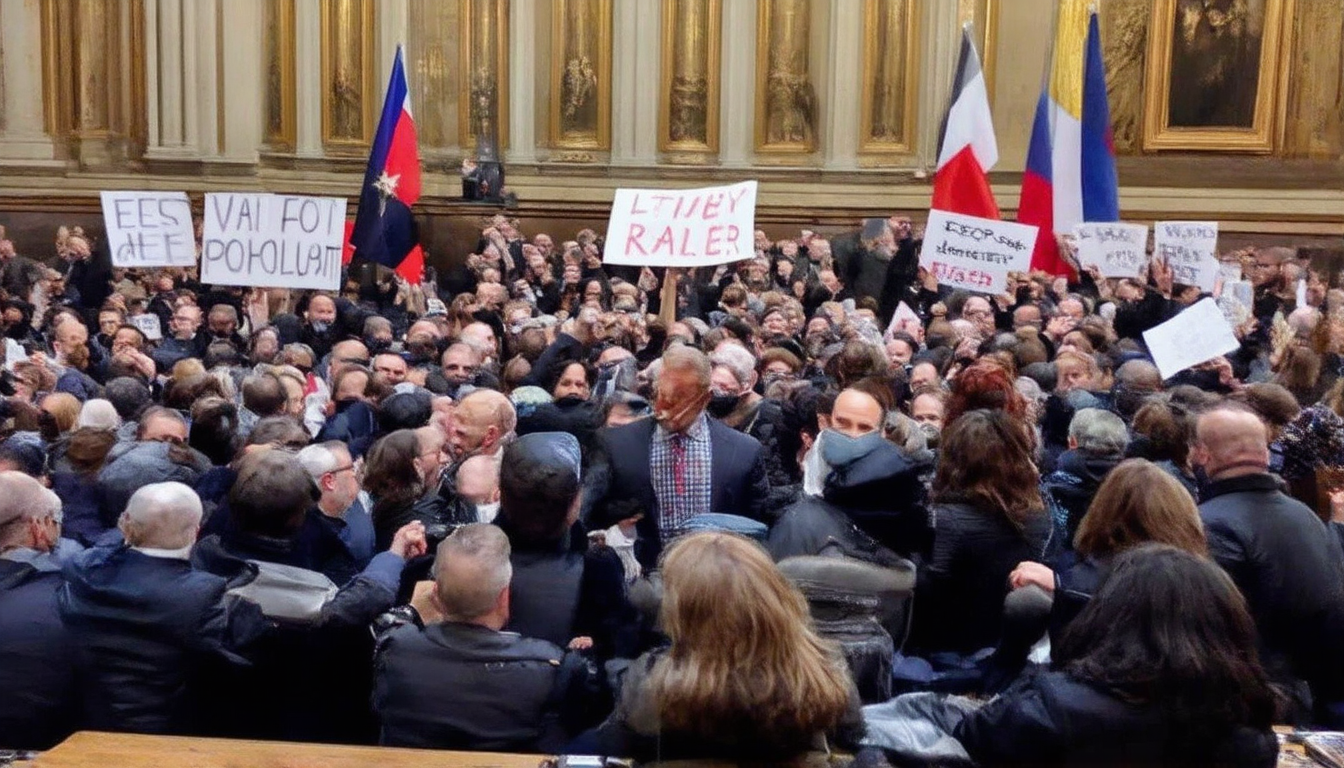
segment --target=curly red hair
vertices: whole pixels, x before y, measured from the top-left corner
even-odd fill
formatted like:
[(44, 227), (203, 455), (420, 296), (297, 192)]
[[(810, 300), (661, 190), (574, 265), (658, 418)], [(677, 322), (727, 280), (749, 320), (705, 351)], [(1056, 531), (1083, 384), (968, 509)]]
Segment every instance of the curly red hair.
[(1012, 376), (1000, 363), (983, 358), (959, 373), (952, 382), (945, 423), (949, 424), (966, 412), (979, 409), (1000, 410), (1019, 420), (1026, 420), (1027, 401), (1016, 389)]

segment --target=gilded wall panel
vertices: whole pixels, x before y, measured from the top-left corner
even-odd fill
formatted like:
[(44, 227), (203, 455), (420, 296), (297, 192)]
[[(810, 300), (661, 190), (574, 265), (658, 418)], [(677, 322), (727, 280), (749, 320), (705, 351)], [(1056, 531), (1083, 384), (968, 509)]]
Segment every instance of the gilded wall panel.
[(1099, 22), (1102, 34), (1103, 56), (1106, 69), (1108, 95), (1112, 121), (1114, 145), (1118, 154), (1138, 153), (1142, 137), (1144, 77), (1151, 4), (1148, 0), (1108, 0), (1099, 7)]
[(265, 119), (264, 141), (273, 147), (292, 148), (296, 141), (295, 44), (295, 0), (266, 0), (264, 8), (265, 94)]
[(442, 0), (409, 0), (406, 63), (409, 91), (416, 120), (417, 136), (421, 148), (432, 154), (436, 150), (455, 148), (459, 145), (458, 94), (460, 75), (459, 57), (454, 53), (461, 45), (459, 3)]
[(1298, 0), (1295, 4), (1296, 11), (1292, 42), (1288, 47), (1291, 70), (1287, 90), (1287, 108), (1284, 140), (1286, 153), (1292, 156), (1337, 159), (1344, 155), (1344, 0)]
[(716, 154), (719, 148), (719, 127), (721, 36), (721, 0), (662, 0), (663, 16), (661, 54), (661, 87), (659, 103), (659, 149), (665, 152)]
[(811, 153), (817, 148), (818, 104), (816, 90), (812, 79), (810, 34), (812, 3), (808, 0), (759, 0), (757, 41), (755, 147), (758, 152), (775, 153)]
[(916, 97), (918, 88), (919, 12), (917, 0), (865, 0), (862, 102), (859, 149), (863, 152), (880, 153), (908, 153), (912, 148), (915, 127)]
[(382, 94), (374, 84), (374, 39), (376, 31), (373, 0), (325, 0), (321, 5), (321, 53), (323, 80), (322, 113), (323, 144), (338, 152), (362, 152), (370, 142), (376, 126), (375, 110)]
[(466, 147), (474, 148), (479, 137), (485, 137), (501, 148), (508, 146), (508, 48), (509, 0), (461, 0), (463, 43), (459, 47), (461, 72), (465, 74), (460, 81), (459, 102), (467, 107), (459, 111), (459, 132)]
[(612, 0), (555, 0), (551, 10), (552, 18), (549, 117), (550, 140), (553, 148), (562, 149), (609, 151), (611, 146), (611, 64)]

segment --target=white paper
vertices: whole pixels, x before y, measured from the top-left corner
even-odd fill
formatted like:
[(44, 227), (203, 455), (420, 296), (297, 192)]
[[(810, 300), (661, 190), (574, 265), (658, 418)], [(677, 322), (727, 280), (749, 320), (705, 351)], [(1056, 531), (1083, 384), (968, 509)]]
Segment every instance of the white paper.
[(131, 268), (172, 266), (190, 267), (196, 264), (195, 238), (189, 200), (185, 192), (102, 191), (100, 195), (107, 238), (114, 266)]
[(754, 215), (757, 191), (757, 181), (747, 181), (732, 185), (691, 189), (618, 189), (615, 194), (605, 241), (603, 262), (616, 265), (688, 267), (709, 266), (730, 263), (754, 256)]
[(1075, 227), (1074, 234), (1079, 264), (1084, 267), (1096, 266), (1104, 278), (1138, 278), (1149, 261), (1146, 249), (1148, 230), (1147, 226), (1117, 222), (1088, 222), (1079, 224)]
[(209, 193), (205, 200), (205, 228), (201, 262), (201, 281), (206, 284), (332, 290), (339, 288), (347, 202), (345, 198), (253, 193)]
[(917, 314), (904, 301), (900, 301), (895, 311), (884, 336), (885, 338), (890, 339), (893, 334), (899, 331), (907, 323), (911, 321), (922, 325), (922, 322)]
[(940, 284), (982, 293), (999, 294), (1006, 292), (1009, 272), (1027, 272), (1038, 231), (1036, 226), (951, 213), (934, 209), (929, 213), (919, 264), (933, 274)]
[(1241, 346), (1230, 325), (1213, 299), (1205, 297), (1170, 320), (1144, 332), (1144, 340), (1162, 377), (1167, 379), (1183, 370), (1236, 350)]
[(143, 333), (148, 340), (155, 341), (162, 339), (161, 321), (158, 315), (151, 313), (136, 315), (129, 318), (129, 322)]
[(1173, 270), (1175, 284), (1195, 285), (1203, 292), (1213, 292), (1220, 272), (1220, 264), (1216, 257), (1218, 222), (1182, 221), (1163, 221), (1154, 223), (1154, 255), (1164, 258)]

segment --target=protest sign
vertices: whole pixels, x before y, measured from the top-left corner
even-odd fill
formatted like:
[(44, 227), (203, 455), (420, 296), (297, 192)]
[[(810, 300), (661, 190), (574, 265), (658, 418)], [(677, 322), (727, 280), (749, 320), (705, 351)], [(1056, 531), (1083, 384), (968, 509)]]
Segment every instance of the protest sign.
[(139, 314), (129, 318), (129, 322), (143, 333), (148, 340), (155, 341), (162, 339), (162, 333), (161, 322), (159, 316), (152, 313)]
[(905, 301), (901, 301), (894, 312), (893, 316), (885, 333), (884, 338), (890, 339), (893, 334), (901, 331), (911, 323), (917, 324), (922, 327), (922, 322), (917, 314), (907, 305)]
[(941, 284), (983, 293), (1000, 294), (1006, 292), (1009, 272), (1028, 272), (1038, 228), (1034, 226), (957, 214), (934, 209), (930, 211), (920, 258), (920, 265), (929, 271)]
[(1215, 288), (1220, 269), (1216, 254), (1218, 231), (1218, 222), (1178, 221), (1155, 222), (1154, 237), (1154, 255), (1163, 258), (1173, 271), (1174, 283), (1197, 286), (1201, 291), (1210, 292)]
[(618, 189), (615, 194), (605, 242), (603, 262), (615, 265), (686, 267), (712, 266), (746, 259), (754, 255), (754, 217), (757, 181), (749, 181), (727, 186), (672, 190), (644, 189)]
[(1162, 377), (1166, 379), (1181, 371), (1237, 349), (1241, 346), (1230, 325), (1213, 299), (1205, 298), (1183, 311), (1175, 317), (1145, 332), (1143, 337)]
[(209, 284), (330, 290), (337, 290), (339, 286), (347, 199), (259, 193), (213, 193), (205, 195), (205, 228), (201, 260), (201, 282)]
[(1147, 226), (1115, 222), (1089, 222), (1076, 225), (1074, 234), (1079, 264), (1083, 267), (1096, 266), (1103, 278), (1138, 278), (1148, 261), (1146, 247), (1148, 230)]
[(185, 192), (102, 191), (100, 195), (107, 238), (114, 266), (131, 268), (144, 267), (190, 267), (196, 264), (195, 240), (189, 200)]

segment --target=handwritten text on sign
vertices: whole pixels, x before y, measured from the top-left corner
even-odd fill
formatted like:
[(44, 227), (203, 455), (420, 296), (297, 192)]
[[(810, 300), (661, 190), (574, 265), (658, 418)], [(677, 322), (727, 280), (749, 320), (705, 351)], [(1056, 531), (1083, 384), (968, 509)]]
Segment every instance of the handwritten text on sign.
[(1238, 349), (1240, 344), (1221, 310), (1212, 298), (1205, 298), (1181, 312), (1173, 318), (1143, 333), (1144, 340), (1162, 377), (1166, 379), (1185, 369)]
[(1155, 222), (1154, 235), (1154, 255), (1163, 258), (1172, 269), (1174, 283), (1198, 286), (1201, 291), (1211, 292), (1215, 288), (1219, 272), (1219, 264), (1216, 257), (1218, 222), (1175, 221)]
[(934, 209), (930, 211), (919, 264), (929, 271), (941, 284), (983, 293), (999, 294), (1007, 291), (1007, 281), (1009, 272), (1024, 272), (1028, 270), (1038, 228), (1034, 226), (951, 213)]
[(1078, 250), (1078, 260), (1082, 267), (1097, 266), (1103, 278), (1137, 278), (1148, 262), (1146, 250), (1148, 227), (1141, 225), (1112, 222), (1078, 223), (1074, 232)]
[(728, 186), (680, 190), (618, 189), (615, 194), (606, 239), (603, 259), (605, 263), (619, 265), (691, 267), (716, 265), (740, 260), (754, 256), (753, 231), (757, 182), (750, 181)]
[(196, 264), (195, 240), (189, 200), (185, 192), (102, 191), (100, 195), (109, 246), (114, 266), (131, 268), (173, 266), (190, 267)]
[(339, 286), (346, 208), (346, 199), (271, 194), (214, 193), (205, 195), (205, 230), (201, 262), (201, 281), (210, 284), (336, 290)]

